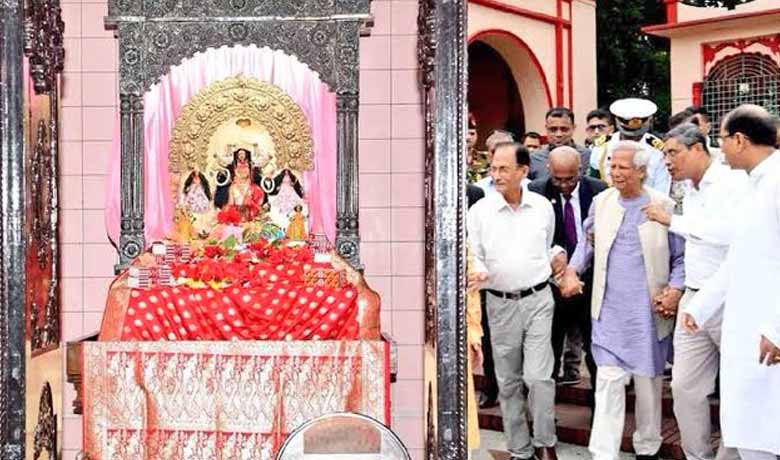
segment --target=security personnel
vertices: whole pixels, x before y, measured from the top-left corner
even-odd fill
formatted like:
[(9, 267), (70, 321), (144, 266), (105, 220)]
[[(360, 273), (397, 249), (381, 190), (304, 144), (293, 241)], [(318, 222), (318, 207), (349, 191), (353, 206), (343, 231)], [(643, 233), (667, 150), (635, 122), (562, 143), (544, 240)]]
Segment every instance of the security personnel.
[(608, 138), (603, 136), (595, 140), (590, 159), (590, 167), (591, 175), (601, 178), (611, 185), (609, 174), (611, 149), (617, 143), (624, 140), (640, 142), (650, 154), (650, 159), (647, 169), (646, 185), (665, 194), (670, 194), (671, 178), (666, 168), (662, 151), (664, 141), (649, 132), (652, 124), (653, 115), (657, 112), (657, 105), (650, 100), (635, 98), (628, 98), (614, 101), (610, 107), (610, 112), (614, 115), (618, 131)]
[(472, 184), (487, 176), (489, 172), (489, 168), (490, 164), (488, 152), (476, 150), (476, 145), (478, 141), (478, 128), (474, 115), (470, 113), (468, 120), (468, 129), (466, 142), (467, 144), (467, 162), (468, 166), (467, 173), (467, 183)]

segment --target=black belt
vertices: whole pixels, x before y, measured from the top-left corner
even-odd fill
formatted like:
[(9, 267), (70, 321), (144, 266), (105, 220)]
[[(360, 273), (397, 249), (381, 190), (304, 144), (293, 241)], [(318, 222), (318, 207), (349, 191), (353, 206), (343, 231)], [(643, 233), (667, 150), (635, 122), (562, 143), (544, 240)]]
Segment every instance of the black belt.
[(497, 297), (505, 299), (514, 300), (518, 300), (531, 295), (542, 290), (547, 287), (548, 283), (549, 282), (545, 281), (527, 289), (522, 290), (513, 292), (507, 292), (499, 291), (491, 289), (486, 289), (485, 291)]

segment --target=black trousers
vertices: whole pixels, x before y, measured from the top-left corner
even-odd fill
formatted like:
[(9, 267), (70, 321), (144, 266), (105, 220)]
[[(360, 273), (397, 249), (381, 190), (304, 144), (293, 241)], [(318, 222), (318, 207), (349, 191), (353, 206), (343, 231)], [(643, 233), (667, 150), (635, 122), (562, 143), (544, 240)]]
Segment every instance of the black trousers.
[(594, 393), (597, 368), (592, 356), (591, 347), (592, 338), (591, 336), (592, 328), (590, 307), (591, 291), (587, 288), (584, 293), (570, 298), (563, 298), (557, 288), (553, 287), (553, 295), (555, 302), (552, 330), (552, 345), (555, 359), (553, 373), (553, 377), (558, 375), (561, 365), (566, 332), (571, 326), (580, 327), (583, 339), (583, 350), (585, 354), (585, 362), (590, 375), (591, 390), (589, 394), (589, 403), (593, 408), (594, 400)]
[(485, 383), (481, 389), (487, 399), (496, 400), (498, 396), (498, 386), (495, 371), (492, 347), (491, 344), (491, 336), (486, 306), (486, 295), (484, 291), (480, 291), (481, 311), (481, 319), (483, 331), (482, 344), (484, 381)]

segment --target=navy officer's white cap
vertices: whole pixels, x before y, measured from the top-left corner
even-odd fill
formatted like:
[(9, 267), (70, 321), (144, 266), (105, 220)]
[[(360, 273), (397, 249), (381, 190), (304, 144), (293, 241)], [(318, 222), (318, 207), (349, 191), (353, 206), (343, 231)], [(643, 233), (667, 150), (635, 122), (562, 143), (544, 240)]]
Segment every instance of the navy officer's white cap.
[(610, 106), (610, 112), (617, 117), (628, 120), (635, 118), (646, 118), (654, 115), (657, 111), (657, 105), (650, 100), (637, 98), (628, 98), (615, 101)]

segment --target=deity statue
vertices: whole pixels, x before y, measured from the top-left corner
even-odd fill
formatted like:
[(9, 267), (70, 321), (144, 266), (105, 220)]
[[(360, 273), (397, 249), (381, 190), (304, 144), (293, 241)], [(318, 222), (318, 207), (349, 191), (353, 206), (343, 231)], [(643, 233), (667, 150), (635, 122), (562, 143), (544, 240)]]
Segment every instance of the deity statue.
[(182, 207), (191, 214), (201, 214), (207, 212), (211, 209), (211, 190), (206, 176), (198, 170), (193, 170), (188, 176), (185, 182), (182, 194)]
[(262, 207), (266, 200), (266, 196), (260, 185), (262, 180), (260, 170), (253, 165), (251, 152), (246, 149), (240, 148), (233, 152), (233, 161), (221, 172), (217, 174), (218, 186), (215, 193), (214, 203), (217, 208), (222, 209), (233, 205), (238, 211), (243, 222), (249, 222), (255, 220), (262, 212)]
[(294, 241), (305, 241), (308, 237), (306, 229), (306, 218), (303, 213), (303, 206), (299, 204), (294, 207), (293, 214), (289, 216), (289, 222), (286, 233), (287, 238)]
[(269, 200), (272, 206), (281, 216), (289, 216), (297, 206), (303, 204), (303, 199), (304, 193), (303, 188), (295, 174), (288, 169), (285, 169), (273, 179), (274, 183), (274, 188), (269, 194)]

